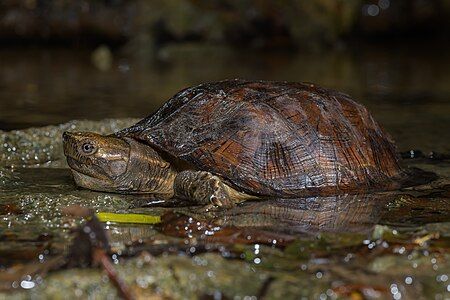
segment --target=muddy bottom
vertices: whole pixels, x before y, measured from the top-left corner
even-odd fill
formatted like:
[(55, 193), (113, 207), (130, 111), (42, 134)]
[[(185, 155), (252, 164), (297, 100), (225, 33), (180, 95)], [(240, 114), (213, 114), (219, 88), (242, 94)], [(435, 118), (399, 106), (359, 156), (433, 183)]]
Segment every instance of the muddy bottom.
[(404, 159), (404, 167), (417, 167), (437, 174), (438, 178), (432, 182), (397, 191), (362, 195), (348, 195), (248, 202), (228, 210), (193, 207), (182, 201), (163, 202), (145, 197), (92, 192), (75, 187), (62, 155), (59, 136), (63, 130), (91, 130), (107, 133), (134, 122), (134, 120), (76, 121), (60, 125), (0, 133), (3, 143), (0, 152), (0, 298), (39, 298), (58, 297), (63, 289), (68, 298), (118, 298), (118, 291), (101, 268), (56, 268), (50, 271), (45, 268), (56, 258), (67, 254), (72, 244), (74, 231), (85, 219), (63, 214), (62, 210), (69, 206), (77, 205), (93, 208), (109, 237), (114, 268), (135, 297), (139, 298), (290, 299), (308, 298), (393, 299), (446, 299), (449, 295), (450, 249), (450, 161), (443, 159)]

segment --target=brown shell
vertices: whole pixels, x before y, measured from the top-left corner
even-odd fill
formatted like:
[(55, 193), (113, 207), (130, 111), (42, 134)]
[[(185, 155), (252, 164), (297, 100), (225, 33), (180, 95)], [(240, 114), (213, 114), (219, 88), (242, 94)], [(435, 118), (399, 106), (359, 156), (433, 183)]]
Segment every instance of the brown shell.
[(188, 88), (178, 93), (152, 115), (118, 134), (134, 137), (192, 164), (201, 170), (206, 170), (221, 176), (236, 187), (246, 192), (259, 195), (286, 196), (324, 195), (354, 191), (377, 187), (388, 187), (401, 173), (393, 143), (362, 105), (355, 102), (347, 95), (310, 84), (281, 82), (227, 80)]

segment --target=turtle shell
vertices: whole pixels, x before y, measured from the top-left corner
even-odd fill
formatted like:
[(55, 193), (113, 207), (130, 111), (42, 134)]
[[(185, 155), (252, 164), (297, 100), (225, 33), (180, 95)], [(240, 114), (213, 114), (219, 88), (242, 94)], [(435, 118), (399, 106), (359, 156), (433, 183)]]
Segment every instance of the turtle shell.
[(235, 187), (245, 192), (258, 195), (281, 196), (327, 195), (390, 186), (401, 173), (394, 144), (390, 138), (373, 119), (365, 107), (352, 100), (348, 95), (304, 83), (233, 80), (202, 84), (179, 92), (153, 114), (134, 125), (117, 133), (143, 141), (162, 151), (190, 163), (200, 170), (206, 170), (222, 177)]

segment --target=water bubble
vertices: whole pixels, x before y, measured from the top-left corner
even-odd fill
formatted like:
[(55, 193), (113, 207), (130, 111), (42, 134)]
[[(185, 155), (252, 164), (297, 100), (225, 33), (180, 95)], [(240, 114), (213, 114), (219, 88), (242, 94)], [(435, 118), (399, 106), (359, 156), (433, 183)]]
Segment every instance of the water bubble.
[(345, 257), (344, 260), (345, 262), (349, 262), (350, 260), (353, 256), (353, 254), (352, 253), (348, 253)]
[(23, 280), (22, 282), (21, 280), (20, 286), (24, 289), (30, 289), (35, 287), (35, 283), (33, 281)]
[(409, 285), (412, 284), (413, 280), (412, 277), (409, 276), (405, 278), (405, 283)]
[(448, 279), (448, 275), (444, 274), (443, 274), (439, 276), (437, 276), (437, 281), (440, 282), (446, 282)]
[(257, 258), (254, 259), (254, 263), (256, 264), (260, 264), (261, 263), (261, 259), (257, 257)]
[(398, 300), (401, 299), (402, 296), (396, 284), (391, 284), (390, 289), (391, 294), (392, 294), (394, 299)]
[(366, 14), (373, 17), (377, 16), (380, 12), (380, 9), (378, 5), (372, 4), (370, 5), (368, 5), (364, 6), (365, 10), (365, 14)]
[(148, 282), (144, 279), (146, 278), (138, 277), (136, 280), (136, 282), (140, 287), (145, 289), (148, 288)]
[(323, 277), (323, 273), (319, 271), (319, 272), (316, 273), (316, 278), (321, 279)]

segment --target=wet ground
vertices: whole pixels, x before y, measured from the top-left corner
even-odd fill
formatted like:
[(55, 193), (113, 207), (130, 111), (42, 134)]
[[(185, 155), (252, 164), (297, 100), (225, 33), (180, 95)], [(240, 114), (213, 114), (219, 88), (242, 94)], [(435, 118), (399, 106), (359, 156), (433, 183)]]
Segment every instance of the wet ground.
[[(92, 52), (72, 52), (65, 50), (1, 50), (0, 88), (0, 140), (0, 298), (34, 298), (57, 297), (63, 289), (66, 297), (93, 298), (118, 297), (118, 292), (102, 268), (49, 268), (55, 259), (70, 252), (75, 228), (84, 222), (83, 218), (65, 215), (64, 209), (72, 205), (94, 208), (109, 236), (114, 267), (135, 297), (148, 298), (281, 299), (330, 299), (339, 298), (362, 299), (447, 299), (450, 294), (450, 160), (443, 158), (428, 158), (430, 150), (442, 155), (450, 153), (450, 80), (448, 70), (450, 52), (437, 47), (426, 50), (415, 47), (362, 47), (358, 50), (302, 55), (291, 53), (238, 53), (214, 47), (183, 46), (162, 49), (155, 59), (144, 61), (115, 54), (111, 59), (108, 53), (92, 57)], [(64, 130), (90, 130), (106, 133), (128, 126), (139, 118), (151, 112), (179, 89), (196, 83), (231, 77), (310, 81), (347, 92), (366, 105), (396, 141), (400, 152), (421, 148), (426, 157), (403, 160), (406, 167), (417, 167), (438, 174), (438, 179), (430, 183), (389, 193), (289, 200), (275, 199), (265, 202), (250, 202), (226, 211), (187, 206), (181, 202), (162, 203), (145, 198), (93, 192), (76, 188), (63, 159), (60, 136)], [(98, 121), (69, 121), (74, 119), (102, 120)]]

